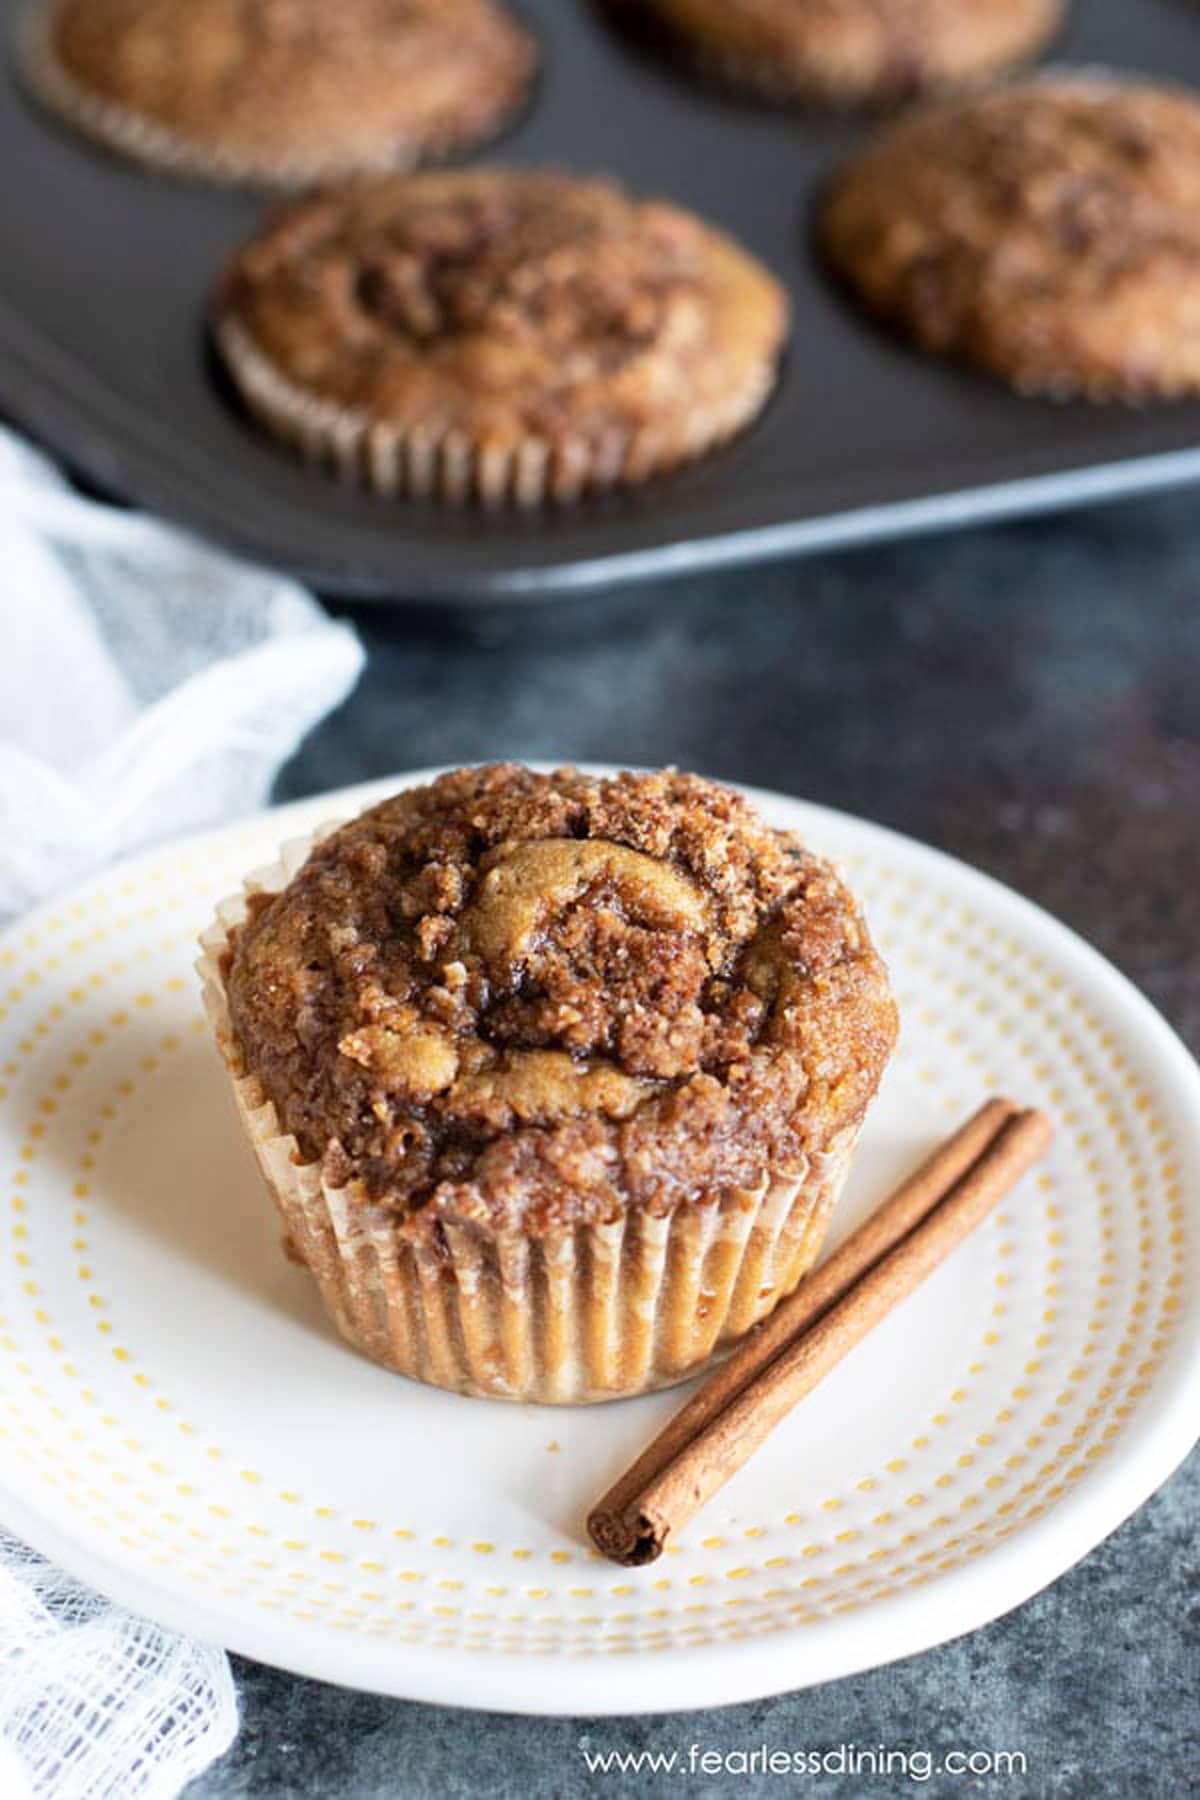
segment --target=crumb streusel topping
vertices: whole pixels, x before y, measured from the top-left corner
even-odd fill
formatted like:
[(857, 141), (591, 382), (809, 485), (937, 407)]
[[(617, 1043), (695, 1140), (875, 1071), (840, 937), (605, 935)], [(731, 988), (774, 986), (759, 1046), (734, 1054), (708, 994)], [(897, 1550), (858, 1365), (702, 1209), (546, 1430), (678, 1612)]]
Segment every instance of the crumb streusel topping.
[(458, 771), (383, 803), (323, 841), (281, 895), (260, 896), (234, 943), (225, 975), (236, 1047), (308, 1159), (321, 1161), (331, 1185), (353, 1183), (417, 1230), (443, 1216), (517, 1223), (530, 1232), (615, 1216), (630, 1205), (658, 1213), (804, 1165), (863, 1115), (895, 1040), (896, 1018), (883, 966), (841, 878), (790, 834), (770, 830), (742, 797), (707, 780), (672, 772), (599, 779), (567, 768), (549, 776), (503, 765)]

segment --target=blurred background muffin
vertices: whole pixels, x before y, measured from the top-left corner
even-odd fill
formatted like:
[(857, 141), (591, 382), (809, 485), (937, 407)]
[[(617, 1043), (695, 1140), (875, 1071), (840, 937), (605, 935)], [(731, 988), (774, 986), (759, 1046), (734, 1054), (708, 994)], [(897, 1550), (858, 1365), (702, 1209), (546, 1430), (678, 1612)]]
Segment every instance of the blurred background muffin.
[(611, 0), (630, 26), (648, 25), (703, 68), (734, 83), (777, 97), (840, 105), (896, 101), (929, 89), (983, 77), (1033, 57), (1046, 46), (1063, 21), (1067, 0), (650, 0), (647, 6)]
[(495, 132), (526, 96), (538, 60), (533, 39), (498, 0), (45, 0), (29, 17), (24, 35), (24, 65), (34, 89), (60, 116), (109, 147), (150, 163), (216, 179), (297, 183), (360, 170), (402, 167), (468, 147)]
[(234, 258), (219, 287), (214, 310), (215, 338), (235, 383), (262, 424), (310, 458), (326, 462), (384, 492), (531, 505), (643, 479), (702, 454), (750, 422), (769, 394), (787, 322), (787, 301), (776, 279), (729, 238), (673, 204), (631, 199), (610, 183), (519, 170), (473, 169), (359, 183), (296, 203), (276, 217)]
[(1185, 91), (1090, 72), (1055, 74), (931, 108), (887, 128), (838, 174), (825, 200), (821, 230), (829, 261), (867, 306), (922, 347), (983, 367), (1025, 392), (1138, 400), (1200, 391), (1200, 104)]

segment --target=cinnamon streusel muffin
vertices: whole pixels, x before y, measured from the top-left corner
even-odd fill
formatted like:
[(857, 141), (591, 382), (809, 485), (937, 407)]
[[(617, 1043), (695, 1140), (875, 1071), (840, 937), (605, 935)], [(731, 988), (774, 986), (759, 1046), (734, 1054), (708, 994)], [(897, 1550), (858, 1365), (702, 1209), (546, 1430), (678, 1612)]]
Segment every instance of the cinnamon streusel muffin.
[(232, 262), (219, 286), (214, 315), (215, 338), (238, 388), (260, 421), (311, 459), (325, 461), (385, 492), (532, 504), (640, 479), (703, 453), (747, 423), (765, 403), (786, 326), (787, 302), (775, 279), (724, 235), (671, 204), (633, 200), (608, 183), (513, 170), (474, 169), (368, 182), (317, 195), (283, 210)]
[(309, 1268), (340, 1331), (370, 1357), (408, 1375), (465, 1392), (563, 1403), (617, 1397), (682, 1379), (766, 1314), (798, 1281), (817, 1253), (860, 1125), (894, 1043), (897, 1021), (883, 966), (841, 878), (791, 834), (773, 830), (732, 790), (674, 771), (599, 778), (566, 768), (549, 775), (507, 765), (457, 771), (391, 798), (250, 882), (204, 939), (204, 993), (249, 1136), (295, 1255)]
[[(1062, 23), (1067, 0), (650, 0), (649, 20), (676, 48), (716, 75), (780, 99), (792, 98), (836, 105), (893, 102), (933, 88), (983, 77), (1029, 59), (1045, 47)], [(633, 24), (634, 0), (610, 0)], [(637, 5), (638, 19), (644, 29), (646, 8)]]
[(25, 68), (36, 91), (60, 116), (111, 148), (150, 163), (218, 179), (293, 184), (368, 169), (401, 168), (478, 142), (496, 131), (526, 95), (537, 59), (533, 41), (499, 0), (42, 0), (28, 18), (23, 40)]
[(1091, 72), (1025, 81), (909, 116), (878, 136), (837, 176), (825, 200), (821, 231), (828, 260), (869, 307), (927, 349), (981, 366), (1026, 392), (1133, 399), (1200, 391), (1200, 102), (1187, 92)]

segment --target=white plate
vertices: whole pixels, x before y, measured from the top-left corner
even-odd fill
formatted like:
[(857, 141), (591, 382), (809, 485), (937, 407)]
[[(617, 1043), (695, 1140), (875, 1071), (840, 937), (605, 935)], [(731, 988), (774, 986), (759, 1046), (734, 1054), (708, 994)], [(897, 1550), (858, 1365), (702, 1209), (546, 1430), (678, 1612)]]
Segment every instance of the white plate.
[(216, 901), (288, 837), (379, 798), (396, 780), (290, 807), (131, 861), (38, 913), (0, 940), (0, 1518), (43, 1551), (136, 1609), (294, 1671), (402, 1696), (527, 1712), (619, 1712), (713, 1705), (800, 1687), (915, 1652), (990, 1620), (1054, 1579), (1142, 1502), (1190, 1448), (1199, 1416), (1200, 1072), (1160, 1018), (1107, 963), (1043, 913), (976, 872), (873, 826), (776, 796), (757, 795), (769, 817), (845, 863), (890, 962), (903, 1013), (902, 1046), (868, 1122), (838, 1235), (992, 1089), (1050, 1109), (1061, 1129), (1045, 1168), (821, 1386), (656, 1566), (625, 1573), (590, 1552), (580, 1530), (586, 1508), (680, 1399), (678, 1392), (592, 1409), (517, 1407), (455, 1397), (390, 1376), (345, 1348), (325, 1321), (306, 1276), (286, 1262), (199, 1010), (192, 944)]

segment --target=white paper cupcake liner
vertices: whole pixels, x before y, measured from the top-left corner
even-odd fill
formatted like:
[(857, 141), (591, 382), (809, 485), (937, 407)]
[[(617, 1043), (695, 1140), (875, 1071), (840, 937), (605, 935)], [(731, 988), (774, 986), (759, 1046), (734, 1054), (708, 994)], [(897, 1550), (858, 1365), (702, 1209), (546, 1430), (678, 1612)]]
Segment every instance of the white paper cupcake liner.
[(336, 1188), (324, 1180), (320, 1163), (305, 1160), (256, 1078), (244, 1072), (233, 1038), (223, 974), (232, 932), (247, 918), (250, 895), (281, 890), (307, 856), (314, 838), (284, 846), (280, 862), (249, 877), (242, 894), (223, 903), (200, 945), (204, 1002), (232, 1082), (239, 1113), (293, 1254), (313, 1275), (330, 1316), (344, 1337), (371, 1359), (410, 1377), (468, 1394), (562, 1404), (604, 1401), (684, 1380), (764, 1317), (816, 1260), (858, 1131), (850, 1129), (803, 1171), (683, 1204), (666, 1217), (633, 1209), (616, 1221), (557, 1228), (539, 1237), (440, 1214), (436, 1234), (407, 1232), (355, 1183)]
[(694, 406), (677, 419), (598, 437), (564, 435), (553, 440), (529, 435), (510, 443), (475, 441), (467, 430), (403, 426), (312, 393), (283, 373), (240, 322), (226, 313), (214, 322), (214, 338), (231, 378), (249, 411), (267, 430), (309, 462), (325, 466), (384, 495), (532, 509), (546, 502), (567, 502), (620, 485), (632, 485), (696, 459), (735, 435), (759, 414), (776, 381), (774, 365), (765, 363), (709, 407)]

